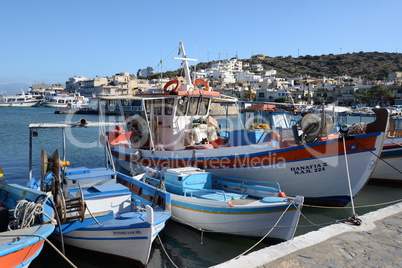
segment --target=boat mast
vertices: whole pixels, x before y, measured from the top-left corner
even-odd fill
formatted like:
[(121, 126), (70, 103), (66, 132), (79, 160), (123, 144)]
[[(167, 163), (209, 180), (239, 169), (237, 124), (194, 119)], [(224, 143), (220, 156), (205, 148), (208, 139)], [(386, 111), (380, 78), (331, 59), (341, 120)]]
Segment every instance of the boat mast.
[(188, 61), (198, 61), (197, 59), (193, 59), (187, 58), (184, 47), (183, 42), (180, 41), (179, 48), (179, 55), (181, 55), (184, 57), (180, 58), (172, 58), (178, 60), (182, 60), (182, 63), (185, 75), (186, 85), (186, 91), (194, 91), (194, 87), (191, 75), (189, 68)]

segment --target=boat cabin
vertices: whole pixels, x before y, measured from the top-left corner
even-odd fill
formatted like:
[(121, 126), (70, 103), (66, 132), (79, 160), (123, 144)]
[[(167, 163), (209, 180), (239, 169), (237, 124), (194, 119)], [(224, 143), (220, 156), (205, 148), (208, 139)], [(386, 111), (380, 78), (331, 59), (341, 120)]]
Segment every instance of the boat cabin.
[[(218, 126), (216, 120), (211, 117), (209, 113), (212, 98), (219, 94), (216, 92), (196, 91), (188, 92), (183, 90), (183, 94), (172, 95), (168, 94), (157, 94), (136, 96), (120, 99), (113, 98), (113, 102), (118, 106), (125, 102), (129, 101), (137, 106), (130, 109), (138, 112), (133, 115), (126, 117), (126, 123), (130, 138), (130, 146), (133, 148), (175, 150), (188, 149), (192, 146), (213, 146), (208, 143), (218, 139), (216, 132)], [(110, 98), (102, 98), (103, 108), (108, 104), (112, 103)], [(119, 134), (118, 132), (111, 136), (109, 131), (109, 141), (113, 143)]]

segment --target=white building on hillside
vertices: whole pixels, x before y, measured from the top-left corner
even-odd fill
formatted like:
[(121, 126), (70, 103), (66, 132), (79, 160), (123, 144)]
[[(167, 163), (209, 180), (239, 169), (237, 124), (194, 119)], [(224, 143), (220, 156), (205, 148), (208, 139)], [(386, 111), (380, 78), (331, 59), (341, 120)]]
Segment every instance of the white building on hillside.
[(66, 81), (66, 90), (70, 92), (75, 92), (80, 90), (84, 85), (84, 81), (88, 80), (88, 78), (81, 76), (77, 77), (75, 76), (71, 78), (70, 77), (68, 81)]

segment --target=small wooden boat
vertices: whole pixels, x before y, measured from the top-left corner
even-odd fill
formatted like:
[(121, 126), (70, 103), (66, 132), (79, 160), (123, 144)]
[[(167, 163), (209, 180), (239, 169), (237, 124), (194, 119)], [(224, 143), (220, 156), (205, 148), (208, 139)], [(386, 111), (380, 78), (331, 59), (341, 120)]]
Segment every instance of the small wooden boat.
[(28, 267), (31, 262), (38, 256), (42, 249), (46, 238), (53, 232), (55, 226), (52, 221), (53, 209), (47, 196), (42, 192), (24, 187), (16, 184), (9, 184), (0, 180), (0, 267)]
[(302, 196), (288, 197), (281, 191), (278, 183), (259, 182), (250, 180), (244, 180), (213, 175), (198, 168), (191, 167), (169, 169), (159, 172), (155, 170), (148, 169), (146, 173), (135, 177), (153, 185), (162, 187), (171, 193), (172, 203), (172, 219), (202, 231), (228, 234), (242, 236), (280, 240), (288, 240), (293, 238), (299, 219), (304, 198)]
[[(61, 162), (59, 159), (65, 159), (65, 152), (61, 158), (56, 150), (50, 157), (42, 150), (41, 173), (41, 179), (31, 178), (31, 188), (40, 187), (42, 190), (53, 194), (61, 226), (56, 226), (54, 238), (61, 240), (60, 233), (66, 244), (80, 248), (112, 256), (134, 264), (146, 265), (149, 259), (152, 243), (158, 234), (164, 227), (166, 222), (170, 217), (170, 194), (161, 190), (155, 190), (152, 186), (115, 171), (114, 165), (96, 168), (76, 167), (69, 167), (68, 161)], [(80, 127), (86, 128), (92, 124), (81, 122), (77, 124), (30, 124), (31, 142), (33, 133), (41, 129), (62, 129), (65, 136), (65, 128)], [(130, 188), (116, 181), (130, 182)]]

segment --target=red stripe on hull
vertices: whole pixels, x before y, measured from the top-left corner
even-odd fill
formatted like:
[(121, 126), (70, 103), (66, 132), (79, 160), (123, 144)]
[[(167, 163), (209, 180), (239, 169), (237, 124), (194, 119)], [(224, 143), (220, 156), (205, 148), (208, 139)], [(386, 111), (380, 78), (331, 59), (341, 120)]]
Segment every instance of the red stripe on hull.
[[(199, 160), (195, 162), (198, 168), (215, 167), (251, 166), (275, 164), (287, 162), (312, 159), (344, 154), (343, 142), (340, 138), (339, 140), (317, 145), (300, 147), (293, 150), (280, 150), (275, 150), (264, 152), (260, 155), (252, 156), (246, 156), (251, 153), (241, 153), (242, 157), (234, 155), (230, 155), (226, 159), (225, 156), (215, 157), (211, 156), (209, 160), (207, 155), (205, 160)], [(194, 160), (183, 160), (179, 158), (167, 160), (168, 159), (155, 159), (143, 158), (138, 161), (131, 161), (130, 157), (113, 152), (114, 156), (126, 161), (147, 166), (170, 167), (185, 167), (190, 165), (194, 165)], [(378, 136), (372, 136), (358, 139), (349, 139), (345, 141), (347, 153), (356, 153), (375, 149), (375, 144)]]

